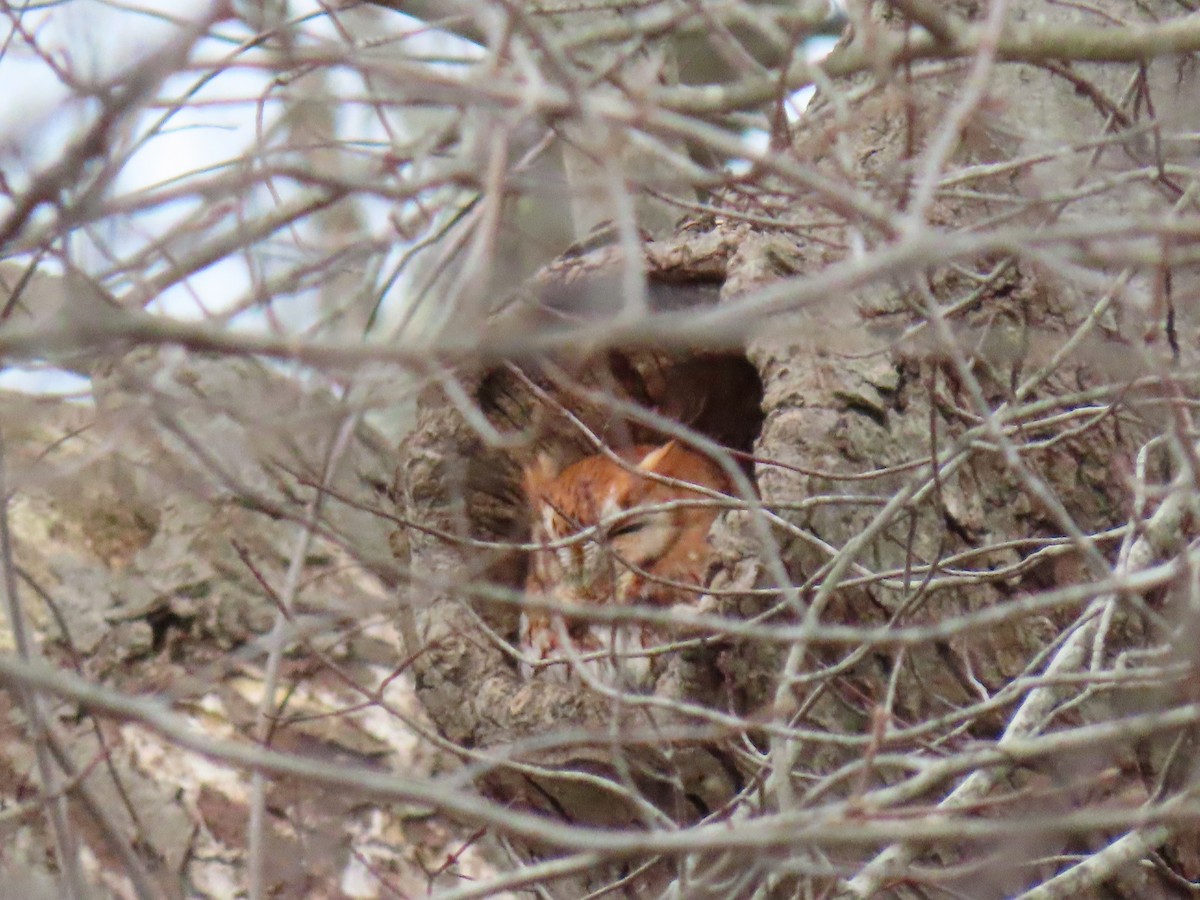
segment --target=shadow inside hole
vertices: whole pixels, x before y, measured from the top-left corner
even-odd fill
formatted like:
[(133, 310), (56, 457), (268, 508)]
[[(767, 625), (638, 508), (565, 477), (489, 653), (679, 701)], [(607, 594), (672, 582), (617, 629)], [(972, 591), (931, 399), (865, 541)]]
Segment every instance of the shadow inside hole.
[[(524, 544), (530, 540), (530, 505), (522, 487), (522, 472), (541, 455), (548, 455), (559, 470), (597, 451), (596, 440), (617, 453), (634, 445), (661, 444), (677, 436), (661, 424), (664, 419), (729, 451), (748, 477), (753, 478), (752, 450), (763, 425), (761, 377), (742, 353), (729, 352), (690, 354), (611, 350), (598, 359), (570, 367), (563, 364), (502, 365), (483, 379), (475, 398), (498, 432), (514, 438), (514, 448), (485, 451), (468, 460), (469, 510), (473, 536), (499, 545), (481, 565), (492, 584), (521, 591), (526, 579), (530, 554), (515, 549), (505, 552), (502, 545)], [(503, 633), (512, 634), (518, 614), (511, 604), (502, 604), (484, 615)]]

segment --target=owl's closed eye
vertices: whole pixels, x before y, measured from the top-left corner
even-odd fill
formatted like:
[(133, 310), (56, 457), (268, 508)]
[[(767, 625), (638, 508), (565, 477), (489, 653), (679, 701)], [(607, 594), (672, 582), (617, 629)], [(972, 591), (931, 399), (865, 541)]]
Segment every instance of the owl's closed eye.
[[(619, 454), (621, 463), (603, 454), (587, 457), (558, 472), (545, 459), (525, 471), (524, 485), (532, 517), (532, 540), (542, 546), (532, 555), (525, 591), (563, 606), (595, 604), (645, 605), (665, 607), (696, 602), (712, 556), (707, 534), (719, 511), (716, 505), (661, 507), (675, 500), (704, 501), (705, 494), (658, 480), (657, 476), (728, 494), (731, 485), (721, 469), (709, 458), (672, 441), (660, 446), (639, 445)], [(635, 623), (614, 625), (574, 620), (567, 613), (531, 611), (521, 615), (520, 638), (523, 674), (569, 680), (581, 666), (587, 675), (611, 686), (643, 690), (653, 686), (654, 665), (645, 651), (670, 640), (652, 626)]]

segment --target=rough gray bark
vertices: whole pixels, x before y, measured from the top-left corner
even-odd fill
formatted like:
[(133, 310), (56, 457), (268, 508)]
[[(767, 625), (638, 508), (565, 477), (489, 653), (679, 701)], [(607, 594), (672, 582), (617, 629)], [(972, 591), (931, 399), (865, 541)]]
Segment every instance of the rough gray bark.
[[(0, 394), (7, 485), (16, 498), (8, 507), (20, 588), (30, 627), (52, 659), (89, 680), (172, 711), (209, 738), (251, 733), (264, 683), (264, 665), (288, 567), (317, 485), (328, 491), (288, 622), (278, 717), (268, 744), (316, 759), (430, 774), (447, 764), (447, 757), (414, 735), (431, 726), (416, 710), (402, 670), (403, 646), (391, 623), (395, 602), (381, 586), (402, 579), (389, 547), (384, 507), (395, 449), (362, 421), (328, 473), (323, 474), (340, 426), (361, 412), (249, 360), (187, 359), (174, 351), (145, 348), (118, 359), (94, 360), (95, 405), (57, 405), (12, 394)], [(249, 792), (245, 779), (230, 768), (205, 763), (157, 733), (80, 714), (60, 703), (51, 721), (53, 739), (68, 774), (91, 773), (72, 793), (74, 821), (95, 865), (87, 872), (113, 896), (228, 896), (244, 878)], [(335, 885), (367, 881), (366, 861), (397, 888), (414, 892), (458, 876), (428, 876), (464, 839), (457, 832), (428, 828), (428, 809), (395, 804), (372, 804), (359, 795), (279, 778), (269, 789), (267, 884), (285, 896), (332, 896)], [(63, 896), (53, 861), (44, 859), (31, 746), (7, 693), (0, 693), (0, 776), (13, 852), (2, 855), (6, 885), (46, 886), (49, 896)], [(371, 721), (346, 712), (366, 703), (390, 711)], [(468, 849), (463, 871), (480, 871), (481, 861)], [(12, 634), (4, 627), (0, 643), (11, 647)]]
[[(672, 692), (695, 679), (661, 682), (658, 699), (734, 704), (736, 713), (793, 725), (805, 736), (790, 743), (757, 736), (768, 756), (755, 773), (725, 760), (731, 783), (763, 776), (769, 794), (739, 801), (743, 813), (843, 801), (900, 780), (904, 768), (869, 761), (937, 747), (949, 752), (1000, 736), (1023, 695), (1012, 686), (1039, 673), (1088, 604), (1084, 596), (938, 636), (938, 623), (953, 623), (1101, 575), (1117, 554), (1131, 502), (1128, 478), (1141, 447), (1165, 427), (1158, 386), (1133, 387), (1130, 378), (1171, 368), (1161, 308), (1109, 316), (1063, 360), (1053, 356), (1096, 310), (1094, 295), (1076, 276), (1044, 267), (1035, 253), (970, 259), (974, 272), (943, 264), (920, 265), (810, 308), (797, 322), (810, 339), (753, 338), (744, 347), (765, 388), (754, 475), (764, 508), (777, 510), (787, 529), (774, 547), (764, 544), (749, 512), (727, 513), (712, 536), (726, 555), (713, 589), (781, 588), (767, 560), (783, 563), (800, 604), (725, 595), (718, 608), (734, 618), (773, 610), (767, 622), (929, 629), (927, 641), (849, 645), (820, 640), (786, 646), (733, 638), (720, 645), (720, 688), (700, 698)], [(964, 123), (948, 162), (955, 168), (996, 164), (1137, 127), (1148, 105), (1180, 115), (1195, 82), (1190, 60), (1163, 59), (1146, 66), (1002, 65), (992, 73), (985, 102)], [(512, 660), (478, 636), (481, 604), (453, 590), (426, 612), (417, 691), (439, 727), (472, 747), (494, 751), (551, 729), (636, 732), (643, 707), (617, 708), (588, 692), (516, 680)], [(957, 98), (961, 72), (835, 85), (795, 137), (815, 168), (901, 210), (912, 198), (920, 160)], [(464, 536), (520, 539), (520, 528), (495, 529), (484, 497), (503, 496), (502, 508), (517, 506), (516, 469), (545, 432), (531, 427), (515, 447), (490, 447), (436, 389), (424, 398), (419, 426), (403, 449), (404, 514)], [(1091, 166), (1114, 176), (1112, 185), (1065, 202), (1038, 199), (1080, 182), (1077, 157), (1003, 169), (971, 182), (976, 195), (938, 195), (925, 212), (930, 227), (960, 231), (1006, 218), (1032, 226), (1168, 209), (1180, 194), (1170, 182), (1115, 177), (1157, 159), (1145, 140), (1129, 137), (1097, 151)], [(682, 232), (675, 245), (720, 246), (718, 272), (677, 250), (672, 269), (651, 268), (650, 281), (718, 277), (722, 304), (734, 303), (766, 284), (819, 271), (840, 259), (855, 238), (872, 247), (885, 237), (862, 223), (832, 219), (821, 203), (790, 197), (771, 210), (776, 228), (724, 225)], [(1016, 818), (1146, 794), (1156, 766), (1142, 760), (1148, 782), (1133, 774), (1152, 743), (1101, 748), (1092, 757), (1015, 766), (992, 781), (1004, 816)], [(1037, 882), (1037, 872), (1013, 864), (1051, 853), (1044, 842), (986, 853), (974, 844), (945, 841), (916, 847), (882, 883), (925, 897), (924, 874), (961, 864), (969, 874), (940, 876), (972, 896), (1009, 896)], [(616, 798), (513, 787), (532, 780), (544, 788), (551, 776), (513, 773), (482, 783), (499, 794), (576, 822), (635, 822)], [(1161, 590), (1117, 602), (1105, 622), (1100, 664), (1161, 641)], [(1144, 686), (1092, 688), (1058, 714), (1051, 729), (1108, 721), (1145, 701)], [(786, 877), (761, 858), (745, 894), (791, 896), (832, 883), (816, 876)], [(471, 554), (427, 537), (410, 545), (412, 568), (433, 573), (459, 572)], [(551, 768), (621, 775), (605, 757), (612, 747), (528, 756)], [(1166, 890), (1172, 875), (1122, 868), (1100, 890), (1131, 897)], [(852, 873), (883, 847), (793, 847), (795, 863), (809, 851)], [(945, 311), (961, 357), (930, 333), (923, 290)], [(599, 866), (588, 877), (548, 888), (562, 898), (601, 888), (615, 873)], [(1018, 3), (1012, 13), (1079, 22), (1079, 10)], [(1062, 854), (1101, 846), (1107, 832), (1099, 828), (1085, 838), (1059, 838)], [(502, 638), (513, 638), (513, 606), (504, 603), (488, 622)], [(1126, 285), (1126, 299), (1153, 292), (1154, 271), (1141, 270)], [(466, 390), (487, 413), (491, 381), (471, 376)], [(937, 804), (952, 784), (934, 783), (908, 803)], [(689, 863), (719, 871), (729, 861), (718, 851), (696, 854)], [(1163, 844), (1166, 857), (1190, 856), (1182, 835)], [(519, 564), (500, 571), (500, 586), (519, 588)], [(634, 739), (621, 750), (639, 768), (646, 750)], [(644, 794), (679, 818), (678, 797)], [(793, 787), (779, 794), (779, 763), (791, 765)], [(496, 426), (512, 435), (531, 420), (509, 418)], [(1142, 10), (1113, 3), (1110, 11), (1138, 18)], [(574, 409), (579, 400), (550, 388), (559, 403)], [(1106, 785), (1101, 775), (1115, 766), (1125, 777)], [(677, 769), (686, 794), (691, 756)], [(981, 695), (1011, 698), (979, 708)]]

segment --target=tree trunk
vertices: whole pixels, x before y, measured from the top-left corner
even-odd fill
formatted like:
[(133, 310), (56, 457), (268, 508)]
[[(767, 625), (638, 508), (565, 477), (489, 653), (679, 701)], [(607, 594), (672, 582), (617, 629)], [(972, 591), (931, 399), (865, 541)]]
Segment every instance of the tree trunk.
[[(1153, 263), (1123, 269), (1083, 245), (1065, 270), (1039, 251), (1037, 234), (1135, 214), (1168, 215), (1183, 189), (1170, 177), (1121, 177), (1163, 162), (1163, 141), (1139, 125), (1149, 108), (1182, 115), (1196, 87), (1192, 61), (1166, 58), (1144, 66), (1057, 63), (993, 65), (973, 98), (973, 60), (909, 74), (906, 68), (830, 84), (791, 136), (801, 160), (847, 194), (890, 211), (929, 240), (905, 245), (879, 221), (830, 213), (829, 197), (795, 195), (785, 178), (764, 177), (754, 200), (731, 191), (724, 202), (761, 218), (686, 226), (674, 240), (646, 247), (651, 293), (665, 283), (720, 283), (716, 314), (773, 303), (782, 311), (747, 332), (740, 347), (761, 380), (761, 421), (742, 420), (755, 430), (752, 508), (723, 515), (713, 534), (724, 561), (711, 587), (719, 614), (780, 629), (773, 640), (733, 626), (678, 663), (721, 673), (661, 680), (653, 702), (616, 706), (586, 690), (521, 679), (493, 638), (513, 639), (520, 561), (499, 565), (491, 593), (450, 588), (424, 614), (418, 692), (437, 724), (454, 739), (497, 756), (481, 784), (493, 795), (578, 824), (637, 827), (627, 791), (654, 803), (681, 826), (717, 817), (831, 815), (894, 818), (940, 805), (948, 816), (1019, 822), (1149, 797), (1166, 750), (1191, 728), (1143, 740), (1100, 741), (1069, 755), (1036, 753), (1006, 765), (965, 763), (925, 780), (912, 778), (913, 760), (952, 760), (1048, 731), (1068, 737), (1136, 711), (1167, 709), (1172, 701), (1140, 680), (1099, 676), (1162, 642), (1175, 616), (1165, 582), (1130, 594), (1086, 587), (1132, 571), (1142, 543), (1141, 566), (1179, 550), (1180, 533), (1148, 552), (1137, 525), (1154, 507), (1131, 508), (1131, 477), (1165, 487), (1184, 462), (1158, 435), (1173, 432), (1165, 395), (1194, 388), (1172, 361), (1172, 297)], [(465, 388), (505, 441), (487, 440), (434, 388), (424, 398), (419, 426), (403, 450), (404, 515), (467, 538), (523, 540), (518, 471), (537, 448), (571, 443), (559, 403), (607, 440), (614, 424), (579, 402), (590, 388), (671, 419), (671, 398), (653, 395), (640, 350), (619, 347), (596, 376), (598, 357), (563, 356), (469, 376)], [(1097, 826), (982, 841), (965, 835), (893, 843), (888, 836), (787, 842), (748, 866), (754, 878), (733, 877), (743, 856), (719, 849), (646, 859), (644, 878), (681, 879), (698, 871), (736, 896), (784, 896), (831, 889), (839, 872), (848, 897), (888, 889), (927, 897), (927, 879), (974, 897), (1010, 897), (1055, 873), (1050, 857), (1097, 851), (1123, 831)], [(1163, 830), (1144, 849), (1181, 862), (1159, 868), (1118, 867), (1095, 889), (1132, 897), (1166, 892), (1172, 878), (1189, 878), (1190, 838)], [(574, 274), (617, 269), (600, 251), (547, 273), (531, 306), (590, 296)], [(411, 566), (423, 572), (484, 571), (497, 561), (427, 538), (411, 545)], [(638, 734), (672, 726), (695, 733), (668, 743), (674, 793), (621, 771), (662, 771), (663, 744), (648, 749)], [(1093, 16), (1073, 8), (1011, 3), (1010, 22), (1087, 23)], [(555, 896), (574, 897), (608, 884), (618, 870), (600, 865), (583, 877), (549, 886)], [(912, 251), (871, 275), (854, 274), (853, 259), (893, 243)], [(855, 20), (856, 42), (897, 33), (897, 14)], [(603, 774), (621, 787), (556, 788), (563, 771)], [(821, 276), (833, 287), (796, 307), (787, 288)], [(568, 748), (519, 749), (558, 728)], [(1140, 20), (1144, 6), (1109, 2), (1106, 14)], [(721, 731), (696, 705), (741, 723), (732, 735)], [(714, 311), (697, 289), (689, 302), (698, 319)], [(551, 772), (506, 771), (514, 756)], [(612, 370), (641, 371), (632, 391)], [(713, 367), (702, 391), (729, 380)], [(978, 4), (961, 4), (949, 13), (973, 17)], [(666, 364), (668, 371), (689, 356), (685, 345)], [(578, 744), (581, 726), (595, 734), (593, 746)], [(497, 383), (511, 405), (496, 411)], [(702, 799), (690, 785), (720, 788)], [(1020, 239), (988, 241), (1007, 228)]]

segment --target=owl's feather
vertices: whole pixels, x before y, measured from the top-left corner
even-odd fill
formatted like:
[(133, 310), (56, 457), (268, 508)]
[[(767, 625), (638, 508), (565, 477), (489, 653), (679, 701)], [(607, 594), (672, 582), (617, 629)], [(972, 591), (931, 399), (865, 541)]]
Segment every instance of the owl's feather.
[[(633, 623), (616, 626), (570, 619), (568, 611), (571, 605), (606, 604), (668, 606), (696, 603), (712, 556), (707, 534), (718, 512), (716, 505), (653, 509), (674, 500), (704, 500), (703, 493), (657, 480), (664, 477), (727, 494), (731, 485), (719, 467), (705, 456), (672, 441), (659, 446), (639, 445), (619, 454), (620, 462), (603, 454), (587, 457), (558, 472), (549, 457), (541, 457), (524, 472), (524, 486), (531, 508), (533, 541), (543, 546), (533, 553), (525, 591), (564, 606), (564, 614), (531, 611), (521, 616), (520, 639), (524, 675), (569, 680), (579, 675), (578, 668), (608, 686), (638, 690), (652, 688), (655, 665), (643, 651), (670, 641), (653, 626)], [(545, 667), (532, 664), (558, 659)]]

